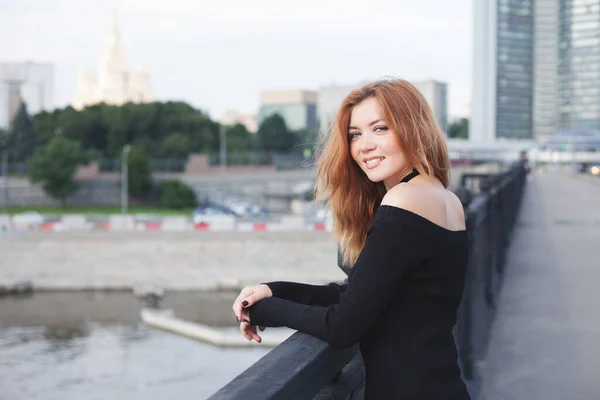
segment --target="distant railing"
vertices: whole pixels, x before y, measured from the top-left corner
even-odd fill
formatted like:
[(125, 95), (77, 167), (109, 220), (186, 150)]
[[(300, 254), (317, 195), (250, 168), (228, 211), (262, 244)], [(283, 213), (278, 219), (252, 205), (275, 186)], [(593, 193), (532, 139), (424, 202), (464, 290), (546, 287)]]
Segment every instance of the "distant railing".
[[(479, 367), (485, 356), (491, 325), (495, 315), (497, 302), (503, 278), (507, 250), (518, 214), (525, 187), (526, 173), (524, 164), (519, 162), (507, 171), (498, 175), (477, 174), (465, 174), (461, 179), (466, 216), (466, 222), (469, 240), (469, 264), (462, 303), (459, 309), (458, 321), (455, 333), (464, 377), (469, 383), (473, 395), (477, 392), (479, 380)], [(481, 192), (469, 199), (470, 190), (464, 187), (472, 185), (470, 189)]]
[[(240, 152), (227, 152), (225, 162), (227, 166), (262, 166), (271, 165), (271, 158), (269, 152), (259, 151), (244, 151)], [(209, 165), (214, 166), (221, 166), (221, 154), (217, 152), (215, 153), (209, 153)]]
[[(187, 163), (187, 158), (180, 159), (174, 158), (158, 158), (149, 160), (149, 167), (152, 172), (167, 173), (179, 173), (184, 171)], [(114, 159), (103, 159), (98, 161), (99, 171), (102, 172), (120, 172), (120, 160)]]
[[(8, 163), (7, 166), (8, 175), (13, 176), (26, 176), (28, 172), (28, 164), (25, 162), (18, 162), (16, 163)], [(0, 164), (0, 176), (4, 176), (4, 170), (3, 172), (2, 167)]]
[[(497, 175), (481, 174), (466, 174), (456, 192), (465, 206), (466, 222), (469, 239), (469, 263), (463, 300), (459, 308), (457, 325), (454, 332), (459, 352), (459, 359), (464, 377), (473, 396), (478, 388), (478, 364), (484, 357), (503, 274), (506, 251), (517, 216), (524, 190), (526, 173), (522, 163), (517, 163), (505, 172)], [(335, 349), (324, 342), (311, 336), (297, 332), (212, 396), (211, 400), (237, 400), (256, 398), (273, 400), (286, 399), (326, 399), (357, 400), (364, 398), (364, 382), (365, 374), (361, 356), (356, 345), (347, 349)], [(348, 269), (342, 265), (338, 255), (338, 264), (348, 274)]]
[[(302, 155), (297, 152), (277, 152), (255, 151), (244, 151), (242, 152), (235, 152), (227, 153), (225, 162), (227, 166), (273, 166), (279, 169), (301, 168), (307, 165), (311, 160), (307, 159)], [(221, 165), (221, 153), (209, 153), (209, 163), (212, 167)]]

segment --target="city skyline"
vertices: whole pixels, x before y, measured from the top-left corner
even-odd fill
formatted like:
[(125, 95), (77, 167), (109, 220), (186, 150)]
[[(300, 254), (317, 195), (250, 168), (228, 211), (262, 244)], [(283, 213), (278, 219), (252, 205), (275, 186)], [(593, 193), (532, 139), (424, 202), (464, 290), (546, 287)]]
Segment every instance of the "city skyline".
[[(258, 110), (260, 91), (294, 89), (317, 90), (321, 85), (346, 84), (393, 75), (412, 81), (431, 79), (448, 82), (449, 119), (468, 115), (471, 89), (471, 0), (463, 0), (450, 5), (440, 0), (426, 0), (418, 4), (377, 0), (370, 3), (327, 1), (308, 1), (295, 9), (271, 0), (258, 0), (250, 4), (237, 0), (209, 5), (180, 0), (169, 6), (155, 0), (145, 1), (76, 2), (72, 0), (57, 0), (51, 3), (30, 0), (18, 4), (6, 3), (0, 6), (0, 21), (4, 29), (0, 44), (4, 51), (4, 61), (27, 60), (53, 63), (55, 67), (55, 105), (60, 108), (69, 104), (76, 89), (77, 71), (82, 65), (94, 70), (98, 52), (109, 28), (111, 12), (117, 7), (119, 25), (129, 60), (146, 60), (151, 71), (150, 81), (158, 101), (185, 101), (210, 113), (212, 118), (218, 119), (223, 109)], [(19, 31), (19, 41), (5, 33)]]

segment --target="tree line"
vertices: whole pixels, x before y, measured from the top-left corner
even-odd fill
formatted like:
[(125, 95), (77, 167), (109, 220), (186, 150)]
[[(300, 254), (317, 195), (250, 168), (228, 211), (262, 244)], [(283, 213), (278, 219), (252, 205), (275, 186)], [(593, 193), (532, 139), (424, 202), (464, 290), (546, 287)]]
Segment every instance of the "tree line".
[(261, 122), (257, 133), (250, 133), (243, 124), (223, 126), (210, 118), (208, 114), (183, 102), (155, 102), (138, 104), (130, 103), (119, 106), (100, 103), (77, 111), (69, 106), (51, 111), (42, 111), (33, 116), (28, 115), (26, 104), (22, 104), (15, 116), (10, 131), (0, 132), (0, 150), (4, 151), (11, 163), (27, 163), (29, 177), (32, 182), (41, 184), (46, 193), (62, 202), (78, 188), (73, 180), (77, 167), (95, 160), (110, 159), (118, 161), (125, 145), (132, 146), (129, 157), (130, 173), (129, 191), (133, 196), (143, 196), (151, 187), (149, 159), (185, 159), (192, 153), (219, 153), (221, 145), (221, 132), (225, 133), (227, 153), (259, 152), (296, 152), (301, 154), (307, 147), (312, 148), (314, 143), (309, 142), (315, 135), (305, 131), (290, 131), (281, 116), (275, 113)]
[[(90, 106), (78, 111), (70, 107), (36, 114), (33, 119), (35, 132), (38, 142), (42, 145), (58, 134), (79, 142), (83, 149), (93, 149), (106, 158), (116, 158), (126, 144), (142, 148), (151, 158), (185, 158), (191, 153), (209, 153), (218, 152), (220, 148), (220, 124), (211, 119), (208, 114), (183, 102), (155, 102), (138, 104), (130, 103), (119, 106), (101, 104)], [(283, 119), (278, 115), (273, 115), (262, 122), (256, 135), (248, 131), (244, 125), (238, 124), (224, 127), (228, 152), (259, 151), (272, 151), (285, 152), (293, 150), (294, 146), (302, 141), (303, 132), (293, 132), (288, 129)]]

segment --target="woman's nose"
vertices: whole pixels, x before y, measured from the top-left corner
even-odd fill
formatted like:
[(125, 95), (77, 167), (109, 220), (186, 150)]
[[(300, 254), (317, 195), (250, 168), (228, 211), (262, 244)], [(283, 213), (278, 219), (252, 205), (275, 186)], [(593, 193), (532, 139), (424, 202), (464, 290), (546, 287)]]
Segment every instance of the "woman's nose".
[(365, 139), (361, 141), (360, 148), (361, 151), (364, 152), (368, 152), (373, 150), (376, 148), (376, 144), (371, 140), (369, 138), (365, 138)]

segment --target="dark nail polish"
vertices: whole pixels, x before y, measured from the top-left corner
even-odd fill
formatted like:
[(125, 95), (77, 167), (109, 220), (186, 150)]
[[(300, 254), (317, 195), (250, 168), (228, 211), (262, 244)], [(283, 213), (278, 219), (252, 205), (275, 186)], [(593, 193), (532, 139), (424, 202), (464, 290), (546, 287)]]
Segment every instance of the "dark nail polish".
[(236, 315), (236, 319), (239, 324), (240, 320), (239, 319)]
[(244, 300), (242, 303), (243, 308), (244, 307), (248, 306), (249, 302), (248, 304), (248, 301)]

